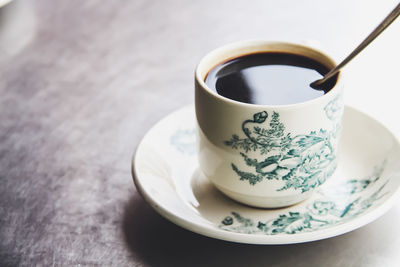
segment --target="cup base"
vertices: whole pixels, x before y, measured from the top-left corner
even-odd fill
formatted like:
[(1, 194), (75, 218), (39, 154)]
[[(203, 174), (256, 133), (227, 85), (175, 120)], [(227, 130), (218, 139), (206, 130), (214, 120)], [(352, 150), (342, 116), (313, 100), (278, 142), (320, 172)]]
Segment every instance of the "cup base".
[(225, 195), (230, 198), (242, 204), (254, 207), (261, 208), (281, 208), (293, 205), (298, 203), (308, 198), (312, 195), (312, 191), (298, 195), (293, 196), (277, 197), (272, 197), (252, 196), (234, 192), (228, 189), (222, 187), (213, 183), (216, 188)]

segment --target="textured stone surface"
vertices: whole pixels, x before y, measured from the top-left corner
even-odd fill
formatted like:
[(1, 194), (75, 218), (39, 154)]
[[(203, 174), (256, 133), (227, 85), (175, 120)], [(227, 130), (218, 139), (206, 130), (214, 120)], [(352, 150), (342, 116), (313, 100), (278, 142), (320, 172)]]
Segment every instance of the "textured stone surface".
[[(317, 40), (329, 53), (338, 58), (350, 51), (381, 18), (395, 5), (396, 1), (369, 2), (361, 1), (253, 1), (162, 1), (93, 1), (17, 0), (0, 9), (0, 266), (261, 266), (395, 266), (399, 258), (399, 231), (391, 226), (400, 224), (400, 211), (398, 205), (387, 215), (368, 226), (346, 235), (322, 241), (290, 246), (255, 246), (229, 243), (200, 236), (177, 227), (156, 214), (137, 193), (132, 182), (130, 171), (131, 157), (140, 139), (154, 123), (173, 110), (193, 101), (193, 70), (199, 59), (209, 50), (231, 41), (253, 38), (261, 38), (300, 41), (307, 39)], [(392, 36), (399, 36), (399, 26), (386, 34), (387, 51), (398, 46)], [(373, 94), (360, 100), (365, 110), (375, 100)], [(391, 110), (381, 107), (381, 118)], [(384, 76), (378, 73), (370, 83)]]

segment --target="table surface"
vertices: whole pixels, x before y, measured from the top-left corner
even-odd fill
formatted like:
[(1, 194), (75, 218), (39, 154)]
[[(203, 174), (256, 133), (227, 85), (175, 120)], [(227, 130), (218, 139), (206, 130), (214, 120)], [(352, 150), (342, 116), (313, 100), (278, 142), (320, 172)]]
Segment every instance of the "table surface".
[[(233, 41), (258, 38), (306, 43), (320, 48), (339, 61), (357, 45), (398, 2), (394, 0), (374, 1), (274, 1), (270, 0), (244, 1), (212, 0), (198, 1), (93, 1), (16, 0), (0, 8), (0, 266), (274, 266), (398, 266), (400, 259), (400, 204), (396, 204), (387, 214), (363, 228), (335, 238), (302, 244), (281, 246), (261, 246), (238, 244), (207, 238), (180, 228), (161, 217), (138, 194), (133, 184), (130, 171), (131, 157), (140, 140), (153, 124), (173, 110), (193, 102), (193, 71), (200, 58), (211, 49)], [(346, 103), (376, 117), (396, 135), (400, 137), (399, 107), (397, 94), (400, 56), (400, 21), (397, 21), (344, 70), (346, 81)]]

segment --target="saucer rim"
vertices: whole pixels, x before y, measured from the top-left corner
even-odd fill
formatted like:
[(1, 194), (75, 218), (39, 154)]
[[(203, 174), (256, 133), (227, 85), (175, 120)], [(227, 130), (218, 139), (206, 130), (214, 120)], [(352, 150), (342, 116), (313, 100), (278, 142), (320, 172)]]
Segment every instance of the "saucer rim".
[[(166, 219), (179, 226), (189, 231), (209, 237), (232, 242), (247, 244), (272, 245), (277, 245), (303, 243), (320, 240), (342, 235), (357, 229), (366, 225), (377, 219), (386, 213), (395, 203), (400, 197), (400, 185), (396, 188), (388, 199), (377, 205), (374, 209), (356, 217), (334, 226), (315, 231), (300, 233), (281, 235), (261, 235), (232, 232), (216, 228), (214, 223), (207, 224), (196, 222), (180, 216), (165, 208), (150, 196), (143, 188), (138, 178), (139, 174), (135, 163), (143, 145), (143, 141), (148, 133), (149, 133), (156, 127), (165, 120), (187, 110), (193, 109), (193, 103), (180, 108), (168, 114), (157, 122), (144, 134), (133, 155), (131, 163), (131, 169), (133, 181), (139, 193), (152, 208), (159, 214)], [(345, 105), (345, 110), (350, 110), (366, 117), (381, 128), (391, 135), (398, 148), (400, 148), (400, 142), (396, 135), (384, 125), (371, 116), (351, 106)]]

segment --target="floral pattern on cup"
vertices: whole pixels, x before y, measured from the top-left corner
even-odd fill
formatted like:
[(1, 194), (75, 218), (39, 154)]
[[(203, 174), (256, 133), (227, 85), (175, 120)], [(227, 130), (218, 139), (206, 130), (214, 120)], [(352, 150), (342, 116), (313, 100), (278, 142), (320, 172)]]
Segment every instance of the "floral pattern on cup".
[[(240, 169), (236, 164), (231, 163), (232, 170), (239, 176), (240, 180), (247, 181), (253, 186), (264, 180), (279, 180), (284, 182), (284, 186), (276, 190), (279, 191), (286, 190), (290, 188), (299, 190), (303, 193), (315, 188), (325, 182), (326, 179), (331, 176), (336, 168), (336, 158), (335, 143), (340, 131), (340, 118), (342, 114), (343, 107), (340, 102), (342, 97), (338, 96), (327, 104), (324, 109), (326, 115), (329, 120), (338, 122), (333, 131), (328, 131), (324, 129), (294, 136), (290, 133), (285, 133), (285, 125), (281, 122), (279, 113), (273, 112), (268, 122), (269, 115), (265, 110), (254, 114), (252, 119), (244, 120), (241, 127), (244, 136), (240, 137), (236, 134), (232, 135), (231, 139), (224, 142), (225, 145), (240, 151), (240, 154), (247, 167), (247, 170)], [(258, 160), (257, 158), (249, 156), (250, 152), (255, 152), (259, 155), (265, 155), (264, 160)]]

